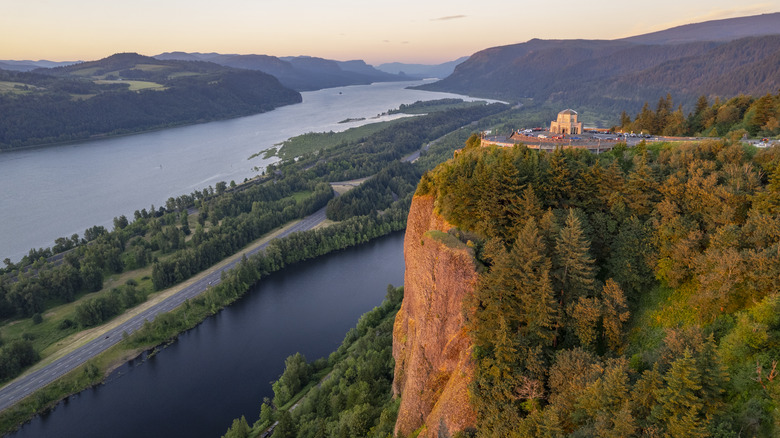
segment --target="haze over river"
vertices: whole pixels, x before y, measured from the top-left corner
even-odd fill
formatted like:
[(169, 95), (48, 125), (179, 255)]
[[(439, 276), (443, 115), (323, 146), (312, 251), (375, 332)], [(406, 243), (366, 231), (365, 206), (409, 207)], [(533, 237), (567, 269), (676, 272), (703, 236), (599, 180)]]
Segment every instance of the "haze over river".
[[(277, 159), (259, 157), (248, 160), (250, 156), (294, 136), (309, 132), (343, 131), (351, 127), (395, 117), (372, 118), (391, 109), (417, 101), (453, 97), (470, 98), (452, 94), (410, 90), (404, 88), (423, 82), (417, 81), (342, 87), (302, 93), (303, 102), (253, 116), (80, 143), (0, 153), (0, 244), (0, 260), (8, 257), (15, 263), (32, 248), (51, 247), (57, 237), (83, 236), (85, 228), (98, 224), (113, 229), (113, 218), (125, 214), (131, 221), (135, 210), (164, 205), (167, 199), (215, 185), (219, 181), (242, 181), (257, 174), (253, 167), (263, 168)], [(337, 123), (348, 118), (367, 118), (361, 122)]]

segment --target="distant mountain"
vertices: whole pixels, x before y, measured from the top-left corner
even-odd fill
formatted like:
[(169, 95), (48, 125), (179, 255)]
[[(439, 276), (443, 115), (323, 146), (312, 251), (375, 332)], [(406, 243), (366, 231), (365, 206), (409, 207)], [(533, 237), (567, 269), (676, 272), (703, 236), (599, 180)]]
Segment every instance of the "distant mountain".
[(64, 66), (74, 64), (81, 61), (56, 62), (44, 60), (34, 61), (27, 60), (23, 61), (9, 60), (0, 60), (0, 69), (12, 71), (20, 71), (24, 72), (31, 71), (38, 68), (52, 68), (60, 66)]
[[(750, 29), (759, 36), (716, 40), (711, 21), (638, 37), (616, 40), (531, 40), (525, 43), (491, 48), (476, 53), (456, 67), (453, 74), (441, 81), (417, 87), (424, 90), (444, 91), (505, 100), (533, 99), (537, 102), (554, 102), (569, 107), (577, 105), (595, 107), (608, 112), (636, 111), (645, 100), (653, 102), (671, 92), (676, 102), (691, 105), (699, 95), (728, 97), (741, 93), (761, 94), (778, 92), (780, 84), (780, 35), (761, 35), (769, 31), (780, 34), (780, 13), (714, 22), (735, 35), (742, 35)], [(660, 43), (666, 40), (685, 40), (685, 35), (691, 35), (690, 29), (701, 32), (702, 40), (672, 43)], [(773, 28), (766, 24), (770, 20), (778, 24)]]
[(360, 60), (346, 61), (337, 61), (305, 56), (280, 58), (266, 55), (238, 55), (211, 53), (197, 53), (169, 52), (154, 56), (162, 60), (172, 60), (207, 61), (229, 67), (263, 71), (276, 77), (284, 85), (298, 91), (309, 91), (318, 89), (349, 85), (368, 84), (375, 82), (384, 82), (409, 80), (409, 78), (380, 71)]
[(13, 82), (15, 86), (0, 93), (0, 149), (83, 139), (98, 136), (134, 132), (151, 129), (247, 115), (268, 111), (280, 106), (300, 102), (302, 98), (298, 92), (285, 87), (274, 77), (263, 72), (231, 68), (203, 61), (160, 60), (132, 53), (121, 53), (101, 60), (27, 72), (0, 71), (0, 81)]
[(469, 57), (461, 57), (459, 59), (435, 65), (419, 64), (411, 64), (395, 62), (382, 64), (376, 67), (377, 69), (388, 73), (403, 75), (410, 78), (420, 79), (435, 78), (445, 78), (453, 73), (457, 65), (467, 60)]
[(679, 26), (665, 30), (626, 38), (622, 40), (642, 44), (674, 44), (697, 41), (730, 41), (747, 37), (780, 34), (780, 12), (775, 13), (744, 17), (716, 20)]

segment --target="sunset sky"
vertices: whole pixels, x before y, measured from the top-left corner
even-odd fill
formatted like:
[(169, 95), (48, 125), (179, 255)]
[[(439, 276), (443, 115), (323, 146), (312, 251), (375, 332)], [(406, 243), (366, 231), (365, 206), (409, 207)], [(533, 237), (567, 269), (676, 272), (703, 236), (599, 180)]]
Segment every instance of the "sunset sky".
[(453, 60), (485, 48), (527, 41), (532, 38), (559, 39), (613, 39), (651, 32), (689, 23), (780, 11), (780, 0), (743, 4), (730, 0), (660, 0), (641, 2), (607, 0), (552, 2), (537, 0), (398, 0), (387, 2), (359, 0), (138, 0), (123, 2), (111, 0), (4, 0), (0, 20), (0, 59), (70, 61), (99, 59), (118, 52), (136, 52), (149, 56), (169, 51), (210, 52), (284, 56), (307, 55), (339, 60), (362, 59), (373, 65), (394, 61), (431, 64)]

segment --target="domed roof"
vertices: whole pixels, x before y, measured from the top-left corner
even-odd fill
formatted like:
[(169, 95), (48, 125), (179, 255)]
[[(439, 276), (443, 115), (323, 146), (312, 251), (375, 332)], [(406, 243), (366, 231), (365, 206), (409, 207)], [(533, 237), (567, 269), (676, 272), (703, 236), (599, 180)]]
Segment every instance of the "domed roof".
[(559, 115), (577, 115), (577, 112), (571, 109), (567, 109), (560, 112)]

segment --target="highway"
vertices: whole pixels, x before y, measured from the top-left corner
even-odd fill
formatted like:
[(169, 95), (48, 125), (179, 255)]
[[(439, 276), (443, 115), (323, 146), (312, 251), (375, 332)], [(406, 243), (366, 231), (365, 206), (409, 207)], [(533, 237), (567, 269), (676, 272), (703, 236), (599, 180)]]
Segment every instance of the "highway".
[[(146, 320), (152, 321), (159, 314), (168, 312), (178, 307), (187, 300), (195, 297), (206, 291), (209, 286), (218, 284), (221, 279), (221, 272), (232, 269), (242, 258), (236, 258), (231, 263), (200, 276), (195, 282), (173, 295), (126, 321), (126, 322), (40, 369), (20, 377), (0, 389), (0, 411), (10, 407), (19, 401), (56, 380), (122, 340), (123, 333), (131, 334), (143, 326)], [(325, 221), (325, 207), (302, 219), (275, 237), (282, 238), (294, 232), (310, 230)], [(247, 257), (267, 247), (268, 242), (244, 253)]]

